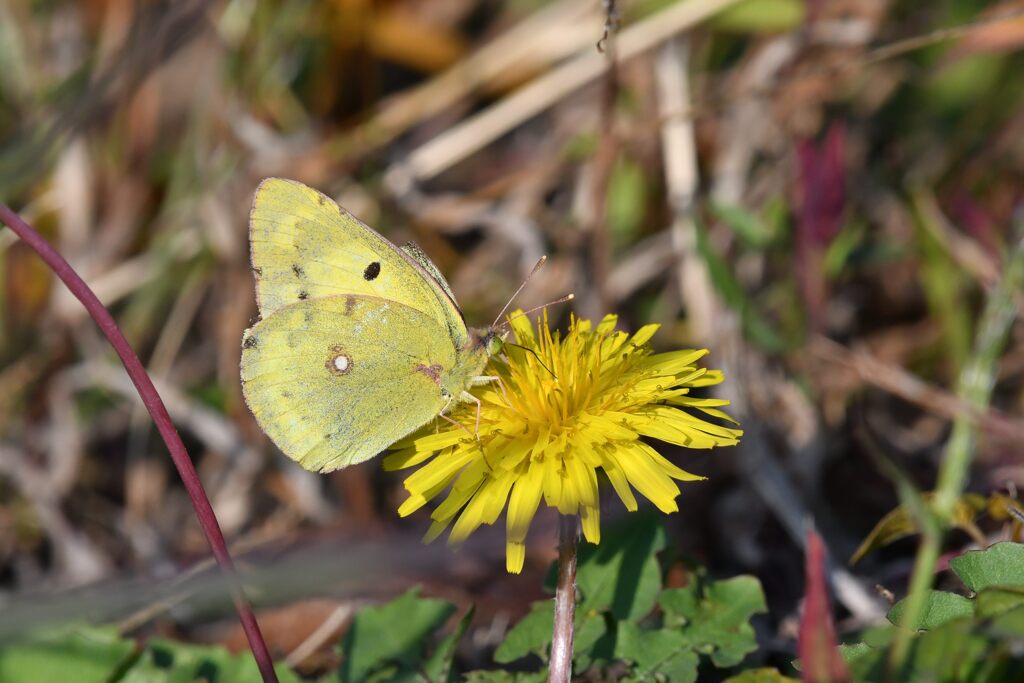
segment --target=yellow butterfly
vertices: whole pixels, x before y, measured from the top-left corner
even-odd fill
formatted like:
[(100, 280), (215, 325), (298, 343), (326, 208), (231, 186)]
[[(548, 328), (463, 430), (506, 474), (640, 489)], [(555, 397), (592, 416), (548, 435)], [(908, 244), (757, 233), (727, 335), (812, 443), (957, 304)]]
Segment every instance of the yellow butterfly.
[(500, 350), (503, 342), (496, 329), (469, 330), (450, 288), (436, 266), (412, 242), (399, 249), (320, 192), (294, 181), (269, 177), (258, 186), (250, 217), (251, 259), (261, 320), (243, 334), (241, 376), (246, 403), (264, 431), (286, 455), (308, 470), (327, 472), (365, 461), (441, 413), (453, 402), (475, 400), (467, 388), (494, 379), (481, 375), (489, 357)]

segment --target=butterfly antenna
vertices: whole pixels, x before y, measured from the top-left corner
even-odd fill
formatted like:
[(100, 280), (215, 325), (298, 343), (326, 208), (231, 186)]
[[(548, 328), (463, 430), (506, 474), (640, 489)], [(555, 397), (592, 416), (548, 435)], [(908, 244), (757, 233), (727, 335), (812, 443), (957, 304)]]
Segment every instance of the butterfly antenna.
[(513, 302), (533, 276), (536, 274), (545, 263), (547, 259), (547, 255), (543, 255), (538, 261), (519, 287), (498, 314), (490, 328), (494, 328), (502, 317), (507, 311)]
[(492, 326), (493, 329), (497, 329), (497, 327), (504, 327), (509, 326), (511, 321), (527, 316), (532, 313), (546, 308), (550, 306), (574, 300), (575, 296), (572, 292), (560, 298), (521, 313), (507, 320), (496, 327)]
[(521, 349), (532, 354), (540, 365), (557, 381), (557, 376), (543, 361), (538, 353), (533, 349), (525, 346), (510, 342), (504, 342), (504, 346), (509, 346)]

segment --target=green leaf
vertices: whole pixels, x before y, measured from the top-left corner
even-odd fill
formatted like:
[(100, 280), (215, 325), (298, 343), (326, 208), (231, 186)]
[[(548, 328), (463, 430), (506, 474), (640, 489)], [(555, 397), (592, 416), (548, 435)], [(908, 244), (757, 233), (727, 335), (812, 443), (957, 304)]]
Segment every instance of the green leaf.
[[(911, 506), (904, 504), (887, 513), (875, 526), (851, 557), (851, 564), (857, 563), (867, 554), (907, 536), (920, 533), (920, 526), (917, 513)], [(990, 504), (981, 495), (968, 493), (961, 496), (954, 506), (950, 521), (953, 526), (972, 535), (981, 533), (975, 524), (975, 520)], [(934, 500), (934, 492), (921, 493), (920, 499), (925, 503)], [(997, 505), (1001, 501), (995, 501), (991, 505)]]
[(726, 679), (724, 683), (800, 683), (797, 679), (785, 676), (776, 669), (772, 668), (759, 668), (745, 671), (735, 676)]
[(614, 237), (616, 244), (622, 246), (632, 244), (639, 232), (646, 207), (647, 181), (642, 167), (626, 157), (620, 157), (615, 163), (609, 181), (607, 213), (609, 231)]
[(620, 622), (618, 629), (615, 653), (616, 657), (633, 662), (635, 679), (639, 681), (656, 680), (656, 676), (661, 680), (669, 680), (675, 683), (689, 683), (697, 680), (698, 655), (685, 635), (679, 631), (666, 629), (658, 630), (643, 629), (632, 622)]
[(432, 683), (448, 683), (457, 679), (453, 671), (454, 659), (458, 645), (465, 634), (471, 622), (475, 612), (475, 606), (470, 606), (451, 634), (441, 641), (424, 666), (423, 671)]
[(988, 549), (968, 552), (949, 561), (951, 568), (970, 590), (977, 592), (992, 586), (1024, 586), (1024, 544), (1003, 542), (991, 545)]
[(391, 662), (411, 667), (422, 660), (425, 640), (446, 621), (456, 608), (445, 600), (419, 598), (419, 587), (414, 587), (402, 596), (384, 605), (364, 609), (356, 615), (341, 645), (344, 660), (339, 671), (339, 680), (352, 683), (364, 680), (375, 669)]
[(972, 616), (974, 611), (973, 602), (964, 596), (944, 591), (931, 590), (927, 595), (919, 618), (915, 624), (902, 624), (900, 620), (903, 616), (907, 600), (901, 600), (892, 607), (887, 616), (888, 620), (892, 623), (916, 630), (924, 629), (928, 630), (933, 629), (953, 619)]
[(754, 632), (748, 621), (753, 614), (767, 612), (765, 600), (759, 581), (751, 576), (740, 576), (731, 579), (709, 583), (704, 589), (701, 581), (696, 579), (684, 588), (664, 590), (658, 600), (665, 612), (665, 626), (679, 628), (689, 642), (709, 656), (717, 667), (734, 666), (757, 647)]
[(608, 630), (604, 616), (600, 614), (577, 614), (577, 622), (574, 637), (574, 668), (581, 670), (588, 668), (596, 661), (610, 659), (611, 653), (606, 651), (605, 643)]
[(534, 602), (531, 611), (510, 629), (503, 642), (497, 649), (494, 656), (496, 663), (509, 663), (531, 654), (536, 654), (545, 659), (547, 645), (550, 643), (553, 624), (554, 604), (552, 600)]
[(114, 673), (126, 665), (135, 651), (135, 644), (130, 640), (121, 638), (114, 628), (77, 628), (72, 631), (64, 630), (29, 640), (5, 644), (0, 649), (0, 683), (18, 683), (32, 681), (74, 681), (78, 683), (103, 683), (113, 677)]
[(987, 630), (990, 635), (1001, 640), (1010, 640), (1010, 642), (1004, 642), (1003, 646), (1016, 647), (1016, 660), (1022, 664), (1020, 669), (1024, 669), (1024, 658), (1021, 654), (1022, 646), (1024, 646), (1024, 607), (1018, 607), (994, 617), (988, 625)]
[(760, 218), (739, 206), (727, 204), (711, 203), (709, 207), (710, 212), (724, 224), (733, 230), (746, 247), (758, 251), (762, 250), (770, 244), (774, 237), (773, 233)]
[[(209, 681), (213, 683), (255, 683), (262, 680), (253, 655), (247, 651), (236, 655), (221, 647), (192, 645), (169, 640), (155, 639), (149, 643), (143, 653), (123, 676), (117, 679), (117, 683), (191, 683), (195, 681)], [(297, 675), (284, 665), (274, 666), (281, 683), (300, 683)]]
[(987, 618), (996, 616), (1024, 605), (1024, 587), (1019, 586), (1011, 587), (996, 586), (984, 589), (978, 593), (974, 600), (975, 608), (974, 613), (979, 618)]
[(649, 514), (630, 514), (627, 523), (606, 533), (599, 545), (583, 544), (580, 549), (576, 583), (583, 598), (578, 609), (585, 613), (608, 611), (618, 620), (636, 620), (650, 613), (661, 588), (661, 571), (655, 553), (665, 548), (665, 535), (659, 517)]
[(736, 4), (720, 12), (708, 21), (708, 25), (716, 30), (738, 32), (780, 32), (792, 30), (803, 23), (805, 10), (803, 0), (747, 0)]
[(825, 273), (829, 278), (835, 278), (843, 271), (855, 250), (863, 243), (867, 229), (866, 225), (860, 221), (852, 224), (844, 226), (826, 248), (822, 266)]
[(857, 643), (855, 644), (840, 644), (839, 647), (840, 654), (845, 662), (849, 664), (862, 657), (868, 656), (869, 658), (874, 649), (866, 643)]
[(547, 669), (536, 672), (511, 672), (503, 670), (482, 670), (470, 672), (464, 675), (466, 683), (544, 683), (547, 679)]
[(705, 231), (698, 224), (697, 229), (697, 249), (706, 264), (711, 281), (728, 306), (739, 315), (746, 335), (765, 351), (780, 351), (785, 348), (785, 344), (774, 328), (752, 305), (742, 286), (733, 273), (732, 267), (716, 253), (708, 241)]

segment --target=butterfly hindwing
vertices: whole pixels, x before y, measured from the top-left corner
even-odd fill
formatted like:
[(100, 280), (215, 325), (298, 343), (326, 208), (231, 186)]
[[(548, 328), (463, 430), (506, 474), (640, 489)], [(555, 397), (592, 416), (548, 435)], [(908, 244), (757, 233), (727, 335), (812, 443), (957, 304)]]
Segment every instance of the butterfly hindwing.
[(284, 453), (311, 471), (329, 471), (367, 460), (437, 415), (445, 405), (438, 384), (441, 369), (454, 366), (456, 352), (442, 323), (421, 311), (398, 301), (347, 293), (299, 301), (277, 308), (247, 332), (243, 344), (241, 371), (245, 400), (264, 430)]
[(282, 307), (300, 301), (341, 294), (354, 294), (379, 297), (401, 303), (440, 323), (456, 348), (463, 345), (468, 337), (465, 325), (448, 289), (438, 284), (433, 273), (426, 272), (417, 262), (321, 193), (298, 182), (268, 177), (258, 188), (250, 217), (251, 259), (257, 283), (257, 299), (261, 315), (265, 318)]

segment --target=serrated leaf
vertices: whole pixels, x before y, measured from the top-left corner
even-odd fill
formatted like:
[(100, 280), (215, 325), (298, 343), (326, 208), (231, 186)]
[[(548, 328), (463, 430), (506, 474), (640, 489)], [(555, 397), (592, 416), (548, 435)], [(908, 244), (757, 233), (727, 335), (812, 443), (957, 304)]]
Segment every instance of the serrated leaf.
[(953, 619), (972, 616), (974, 612), (974, 603), (964, 596), (945, 591), (930, 590), (927, 595), (920, 616), (915, 624), (902, 624), (901, 622), (906, 606), (906, 599), (897, 602), (890, 610), (887, 616), (888, 620), (892, 623), (916, 630), (928, 630), (933, 629)]
[(545, 657), (547, 646), (551, 640), (554, 610), (554, 604), (552, 600), (534, 602), (531, 607), (531, 611), (510, 629), (501, 645), (496, 650), (494, 656), (496, 663), (509, 663), (531, 654), (536, 654)]
[(114, 628), (88, 628), (84, 627), (71, 630), (64, 630), (34, 639), (6, 644), (0, 647), (0, 683), (20, 683), (24, 681), (74, 681), (78, 683), (104, 683), (131, 658), (135, 649), (134, 641), (121, 638)]
[(583, 544), (580, 549), (577, 582), (583, 600), (577, 608), (585, 613), (608, 611), (618, 620), (635, 620), (647, 615), (652, 609), (661, 587), (661, 569), (654, 554), (665, 547), (665, 535), (659, 518), (653, 515), (635, 513), (628, 516), (628, 523), (607, 533), (598, 546)]
[(992, 586), (1024, 586), (1024, 545), (1010, 542), (1000, 542), (984, 550), (971, 551), (951, 560), (950, 567), (971, 591), (977, 592)]
[[(142, 654), (116, 683), (191, 683), (195, 681), (212, 681), (218, 683), (252, 683), (262, 680), (252, 653), (244, 652), (235, 655), (222, 647), (194, 645), (161, 639), (156, 639), (149, 642)], [(274, 666), (281, 683), (300, 683), (297, 675), (282, 664)]]
[(784, 675), (776, 669), (772, 668), (760, 668), (758, 669), (750, 669), (730, 678), (726, 679), (724, 683), (799, 683), (798, 679), (795, 679)]
[(424, 665), (423, 672), (431, 683), (448, 683), (457, 679), (453, 674), (453, 667), (456, 651), (459, 643), (465, 634), (471, 622), (475, 612), (475, 606), (470, 606), (451, 634), (442, 640)]
[(666, 680), (681, 683), (689, 683), (696, 681), (699, 658), (690, 641), (680, 631), (668, 629), (654, 630), (643, 629), (631, 622), (620, 622), (618, 628), (615, 651), (615, 656), (633, 664), (634, 680), (643, 681)]
[(445, 600), (419, 598), (419, 587), (413, 587), (402, 596), (383, 605), (363, 609), (355, 617), (341, 645), (341, 650), (344, 658), (339, 673), (339, 679), (348, 683), (356, 683), (365, 679), (374, 669), (387, 663), (398, 663), (405, 666), (412, 666), (423, 660), (424, 644), (428, 637), (444, 623), (456, 608)]
[(750, 576), (741, 576), (712, 583), (703, 588), (700, 581), (694, 580), (687, 587), (663, 591), (658, 601), (666, 613), (666, 627), (679, 628), (688, 641), (710, 655), (715, 665), (720, 667), (736, 665), (749, 653), (756, 649), (756, 638), (748, 620), (755, 614), (767, 611), (764, 595), (759, 580)]

